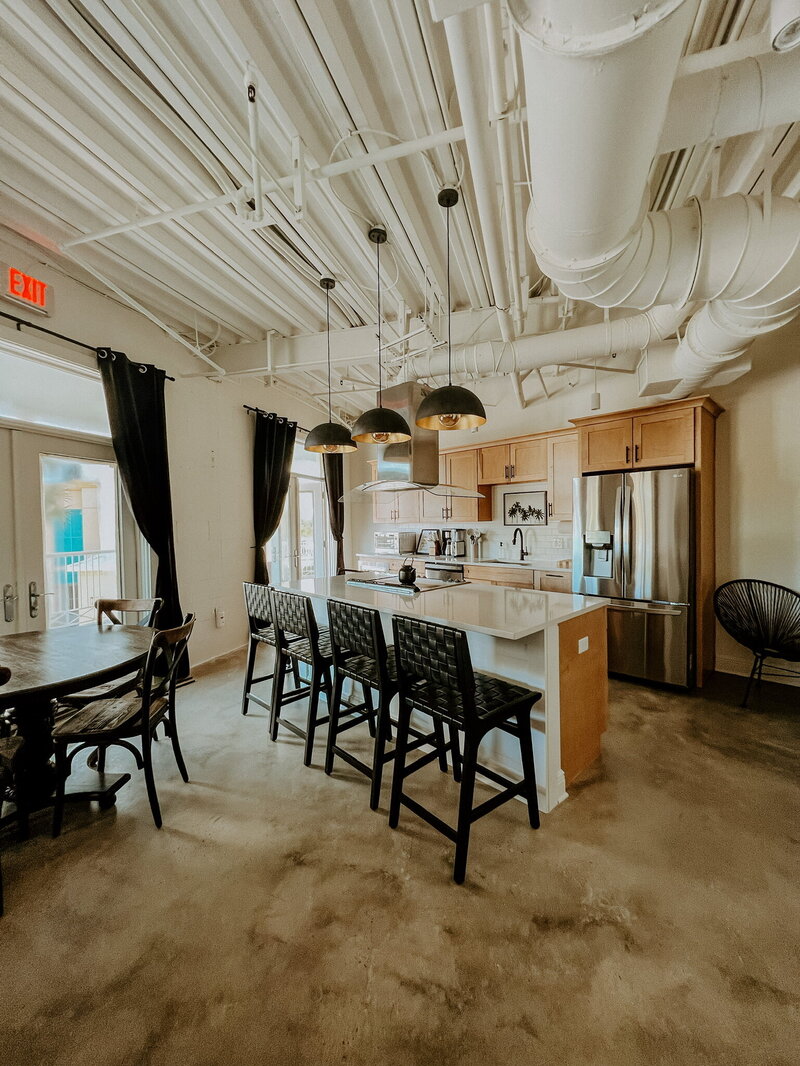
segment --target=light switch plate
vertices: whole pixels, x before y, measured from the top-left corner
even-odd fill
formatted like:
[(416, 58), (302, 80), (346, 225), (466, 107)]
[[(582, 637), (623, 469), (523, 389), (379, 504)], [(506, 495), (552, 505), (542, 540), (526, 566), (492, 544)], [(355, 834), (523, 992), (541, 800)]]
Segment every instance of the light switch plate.
[(589, 636), (584, 636), (586, 637), (579, 638), (578, 645), (578, 653), (581, 654), (589, 650)]

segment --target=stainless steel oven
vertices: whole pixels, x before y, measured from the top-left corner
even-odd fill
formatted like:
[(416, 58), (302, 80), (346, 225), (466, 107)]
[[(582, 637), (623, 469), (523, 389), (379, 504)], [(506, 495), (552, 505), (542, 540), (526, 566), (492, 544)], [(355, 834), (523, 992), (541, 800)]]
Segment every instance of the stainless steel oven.
[(425, 577), (429, 579), (452, 582), (456, 583), (465, 581), (464, 572), (464, 568), (462, 564), (452, 561), (437, 561), (425, 561)]

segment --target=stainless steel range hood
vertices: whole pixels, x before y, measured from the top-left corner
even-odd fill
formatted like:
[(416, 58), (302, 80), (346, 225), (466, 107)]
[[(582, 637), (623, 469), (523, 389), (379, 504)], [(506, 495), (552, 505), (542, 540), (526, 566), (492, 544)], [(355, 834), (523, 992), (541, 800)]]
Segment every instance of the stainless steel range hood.
[(414, 491), (422, 489), (438, 496), (452, 496), (470, 498), (483, 498), (483, 494), (471, 489), (439, 482), (439, 436), (437, 432), (419, 427), (415, 423), (415, 415), (420, 403), (430, 390), (414, 381), (392, 386), (381, 393), (381, 405), (398, 412), (405, 418), (412, 432), (410, 441), (379, 446), (377, 470), (378, 480), (364, 483), (351, 490), (355, 494), (388, 491)]

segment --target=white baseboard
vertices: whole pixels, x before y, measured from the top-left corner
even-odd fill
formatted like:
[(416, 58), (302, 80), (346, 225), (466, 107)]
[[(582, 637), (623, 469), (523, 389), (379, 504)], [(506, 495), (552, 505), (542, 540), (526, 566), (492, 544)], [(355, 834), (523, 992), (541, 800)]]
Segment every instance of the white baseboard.
[[(724, 656), (716, 655), (715, 667), (717, 671), (745, 677), (749, 677), (753, 661), (752, 657), (744, 658), (732, 656)], [(800, 686), (800, 678), (790, 678), (764, 677), (768, 681), (789, 685)], [(766, 660), (765, 671), (770, 668), (771, 663), (779, 667), (783, 665), (782, 660)], [(797, 664), (788, 663), (784, 664), (788, 669), (797, 668)]]

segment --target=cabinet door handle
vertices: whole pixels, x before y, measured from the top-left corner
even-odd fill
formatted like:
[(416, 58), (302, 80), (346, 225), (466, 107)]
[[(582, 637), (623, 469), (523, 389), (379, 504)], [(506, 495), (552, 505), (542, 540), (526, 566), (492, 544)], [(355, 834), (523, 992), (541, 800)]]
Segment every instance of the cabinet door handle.
[(509, 480), (509, 466), (505, 464), (504, 469), (504, 478), (505, 480)]
[(511, 479), (514, 479), (515, 475), (515, 464), (512, 464), (510, 470), (510, 475)]
[(625, 463), (629, 465), (630, 459), (630, 446), (626, 444), (625, 453)]
[(553, 511), (553, 507), (552, 502), (548, 502), (548, 517), (552, 517)]
[(639, 446), (638, 444), (634, 446), (634, 461), (637, 462), (639, 461)]

